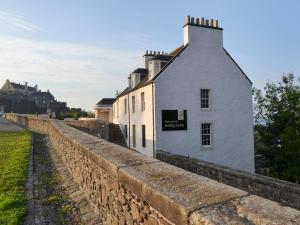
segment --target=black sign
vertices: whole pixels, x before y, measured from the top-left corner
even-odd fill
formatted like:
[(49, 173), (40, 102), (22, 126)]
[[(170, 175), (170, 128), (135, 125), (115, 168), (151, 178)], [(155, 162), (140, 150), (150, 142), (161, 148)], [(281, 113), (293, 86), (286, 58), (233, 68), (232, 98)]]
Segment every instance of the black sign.
[(183, 130), (187, 130), (187, 110), (162, 110), (162, 131), (166, 131)]

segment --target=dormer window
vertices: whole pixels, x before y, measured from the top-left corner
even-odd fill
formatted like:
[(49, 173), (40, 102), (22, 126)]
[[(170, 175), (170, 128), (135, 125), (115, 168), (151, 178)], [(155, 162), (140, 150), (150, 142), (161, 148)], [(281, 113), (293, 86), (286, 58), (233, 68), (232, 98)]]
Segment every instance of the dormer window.
[(132, 85), (131, 80), (131, 76), (129, 76), (128, 79), (128, 86), (131, 87)]
[(140, 81), (147, 77), (148, 77), (148, 69), (144, 68), (138, 68), (134, 70), (130, 75), (130, 84), (131, 82), (130, 88), (134, 88)]
[(160, 66), (161, 70), (168, 62), (162, 61), (161, 60)]

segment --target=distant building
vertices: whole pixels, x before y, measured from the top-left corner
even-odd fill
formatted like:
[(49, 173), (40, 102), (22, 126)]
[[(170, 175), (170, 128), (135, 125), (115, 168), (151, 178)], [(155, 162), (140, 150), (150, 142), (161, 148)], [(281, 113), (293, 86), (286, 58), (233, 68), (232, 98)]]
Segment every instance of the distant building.
[(113, 98), (103, 98), (93, 107), (95, 112), (95, 118), (97, 118), (106, 121), (113, 122), (113, 115), (112, 106), (113, 102), (117, 99)]
[(28, 84), (26, 81), (24, 85), (17, 83), (11, 82), (7, 79), (5, 83), (0, 90), (0, 92), (6, 93), (9, 94), (21, 94), (29, 96), (30, 95), (36, 92), (38, 92), (38, 87), (36, 84), (34, 87), (28, 86)]
[(30, 95), (34, 100), (38, 108), (49, 108), (51, 103), (52, 102), (56, 99), (54, 97), (49, 91), (49, 89), (47, 92), (43, 92), (39, 91), (40, 92), (34, 92), (34, 93)]
[(0, 117), (2, 117), (3, 116), (5, 111), (4, 112), (5, 106), (1, 105), (0, 106)]
[(200, 159), (241, 170), (254, 172), (253, 118), (252, 113), (252, 83), (246, 75), (225, 49), (223, 45), (223, 29), (219, 26), (218, 21), (187, 17), (183, 30), (183, 44), (169, 54), (158, 51), (146, 51), (144, 58), (145, 67), (136, 69), (130, 73), (128, 80), (128, 86), (117, 98), (113, 104), (113, 122), (119, 124), (128, 147), (155, 158), (156, 150), (162, 150), (173, 153)]
[(4, 84), (0, 90), (0, 103), (7, 104), (7, 108), (8, 112), (29, 113), (29, 112), (34, 113), (36, 112), (41, 113), (49, 113), (54, 112), (56, 113), (65, 112), (69, 110), (66, 102), (61, 102), (57, 101), (53, 95), (52, 95), (48, 89), (46, 92), (39, 90), (37, 84), (33, 87), (29, 86), (27, 82), (24, 83), (24, 85), (6, 80), (5, 84)]

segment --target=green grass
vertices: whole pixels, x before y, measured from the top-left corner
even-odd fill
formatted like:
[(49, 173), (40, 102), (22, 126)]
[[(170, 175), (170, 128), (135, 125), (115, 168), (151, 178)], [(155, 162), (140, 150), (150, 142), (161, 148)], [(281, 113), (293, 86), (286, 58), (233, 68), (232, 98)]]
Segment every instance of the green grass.
[(26, 198), (24, 188), (26, 180), (29, 158), (31, 142), (31, 136), (32, 134), (28, 131), (21, 132), (0, 132), (0, 225), (16, 225), (21, 223), (26, 213)]

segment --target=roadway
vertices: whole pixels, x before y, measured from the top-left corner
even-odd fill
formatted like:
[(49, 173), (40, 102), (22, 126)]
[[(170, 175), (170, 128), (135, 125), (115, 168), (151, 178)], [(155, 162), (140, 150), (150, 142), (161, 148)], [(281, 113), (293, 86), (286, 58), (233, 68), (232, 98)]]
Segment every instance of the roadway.
[(0, 131), (9, 131), (13, 132), (18, 131), (23, 131), (24, 129), (12, 123), (4, 118), (0, 117)]

